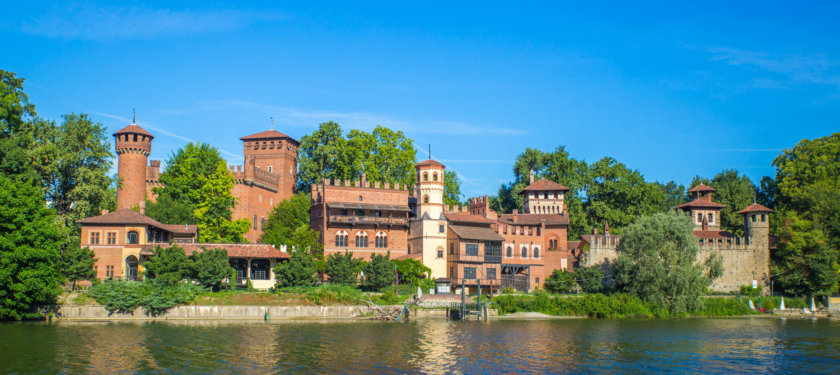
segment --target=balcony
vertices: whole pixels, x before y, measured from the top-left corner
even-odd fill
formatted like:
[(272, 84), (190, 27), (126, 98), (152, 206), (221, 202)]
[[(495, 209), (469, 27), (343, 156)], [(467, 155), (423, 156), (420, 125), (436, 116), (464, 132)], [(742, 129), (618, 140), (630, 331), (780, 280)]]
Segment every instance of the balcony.
[(391, 226), (396, 225), (403, 226), (407, 226), (407, 219), (403, 218), (384, 217), (366, 216), (354, 216), (330, 215), (327, 220), (331, 224), (345, 224), (354, 225), (361, 224), (378, 226), (383, 225)]
[(498, 255), (490, 254), (479, 255), (469, 254), (463, 251), (462, 251), (455, 255), (455, 261), (471, 262), (482, 263), (502, 263), (502, 257), (499, 253)]

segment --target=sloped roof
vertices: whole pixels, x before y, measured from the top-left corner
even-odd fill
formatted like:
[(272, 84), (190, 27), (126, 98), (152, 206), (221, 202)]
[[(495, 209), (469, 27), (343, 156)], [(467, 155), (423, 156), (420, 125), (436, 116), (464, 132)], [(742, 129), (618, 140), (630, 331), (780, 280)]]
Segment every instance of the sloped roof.
[(676, 208), (723, 208), (727, 205), (707, 200), (700, 199), (696, 199), (689, 202), (673, 207)]
[(579, 247), (581, 243), (581, 241), (569, 241), (568, 240), (567, 245), (568, 250), (577, 250)]
[[(569, 225), (569, 219), (567, 215), (551, 214), (505, 214), (499, 216), (499, 221), (505, 224), (512, 225), (539, 225), (544, 219), (546, 224), (547, 225)], [(518, 217), (516, 221), (514, 221), (514, 216)]]
[(491, 224), (496, 222), (479, 215), (472, 214), (468, 212), (447, 212), (443, 214), (447, 220), (454, 222), (480, 223), (485, 224)]
[(406, 254), (396, 258), (396, 260), (415, 259), (422, 261), (422, 253), (418, 252), (416, 253), (414, 253)]
[(752, 204), (746, 208), (738, 212), (740, 214), (745, 214), (755, 212), (773, 212), (773, 210), (766, 207), (762, 205), (755, 203)]
[(123, 134), (127, 133), (134, 134), (141, 134), (149, 137), (153, 139), (155, 137), (139, 126), (135, 124), (131, 124), (112, 134), (115, 136), (119, 134)]
[(702, 183), (687, 191), (690, 192), (714, 192), (717, 190), (713, 188)]
[(518, 193), (521, 194), (526, 191), (555, 191), (559, 190), (563, 191), (567, 191), (570, 189), (558, 183), (543, 178), (531, 184)]
[(162, 248), (167, 248), (174, 245), (181, 247), (185, 250), (185, 254), (189, 256), (196, 252), (201, 252), (205, 250), (218, 249), (222, 249), (227, 250), (229, 258), (258, 258), (262, 259), (281, 258), (289, 258), (290, 254), (275, 248), (271, 245), (262, 243), (246, 244), (231, 244), (209, 243), (175, 243), (171, 244), (161, 244), (147, 245), (142, 248), (145, 250), (151, 250), (158, 246)]
[(465, 239), (492, 241), (504, 241), (504, 238), (488, 227), (465, 226), (459, 225), (449, 225), (448, 227), (459, 237)]
[(443, 168), (445, 168), (444, 164), (441, 163), (437, 161), (431, 159), (427, 159), (429, 160), (426, 160), (416, 164), (416, 166), (423, 166), (432, 165), (439, 166)]
[(92, 225), (149, 225), (174, 233), (189, 234), (193, 234), (197, 233), (197, 229), (196, 225), (167, 224), (163, 224), (145, 215), (131, 209), (124, 208), (119, 210), (107, 213), (103, 215), (95, 216), (77, 220), (77, 223)]
[(269, 139), (286, 138), (291, 140), (296, 143), (300, 143), (298, 141), (291, 137), (285, 134), (275, 130), (267, 130), (265, 131), (246, 136), (240, 138), (240, 140), (246, 141), (248, 140)]

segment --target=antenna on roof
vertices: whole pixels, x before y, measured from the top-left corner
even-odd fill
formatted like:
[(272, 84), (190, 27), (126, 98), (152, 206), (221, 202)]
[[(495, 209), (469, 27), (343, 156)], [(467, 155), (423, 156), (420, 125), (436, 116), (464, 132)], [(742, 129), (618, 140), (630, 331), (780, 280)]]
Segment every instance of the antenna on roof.
[(273, 117), (270, 117), (271, 123), (271, 130), (275, 130), (273, 128), (274, 120), (273, 122)]
[(133, 115), (132, 124), (136, 124), (136, 109), (133, 108)]
[(431, 150), (431, 146), (429, 143), (428, 150), (428, 154), (429, 160), (432, 160)]

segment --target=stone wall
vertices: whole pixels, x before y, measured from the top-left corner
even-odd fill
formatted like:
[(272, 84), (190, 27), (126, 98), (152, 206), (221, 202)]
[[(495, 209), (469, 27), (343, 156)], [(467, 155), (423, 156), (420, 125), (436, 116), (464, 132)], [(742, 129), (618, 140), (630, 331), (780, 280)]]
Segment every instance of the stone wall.
[(76, 321), (87, 321), (134, 320), (140, 321), (151, 320), (217, 320), (226, 319), (259, 320), (265, 319), (266, 313), (270, 313), (270, 319), (343, 319), (358, 318), (370, 312), (368, 306), (217, 306), (205, 306), (191, 305), (174, 307), (165, 313), (155, 317), (149, 316), (140, 308), (130, 314), (110, 314), (103, 306), (95, 305), (85, 305), (83, 306), (59, 306), (56, 316), (61, 320)]

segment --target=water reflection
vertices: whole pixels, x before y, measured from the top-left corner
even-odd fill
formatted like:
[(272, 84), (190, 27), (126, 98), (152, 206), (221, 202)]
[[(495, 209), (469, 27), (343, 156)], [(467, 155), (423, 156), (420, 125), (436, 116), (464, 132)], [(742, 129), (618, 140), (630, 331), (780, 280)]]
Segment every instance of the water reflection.
[(455, 322), (440, 320), (422, 320), (409, 323), (296, 321), (260, 322), (214, 322), (62, 324), (0, 324), (0, 373), (172, 373), (268, 373), (285, 372), (350, 373), (499, 373), (522, 372), (555, 373), (604, 372), (789, 372), (832, 373), (840, 358), (840, 322), (825, 320), (756, 319), (590, 320)]

